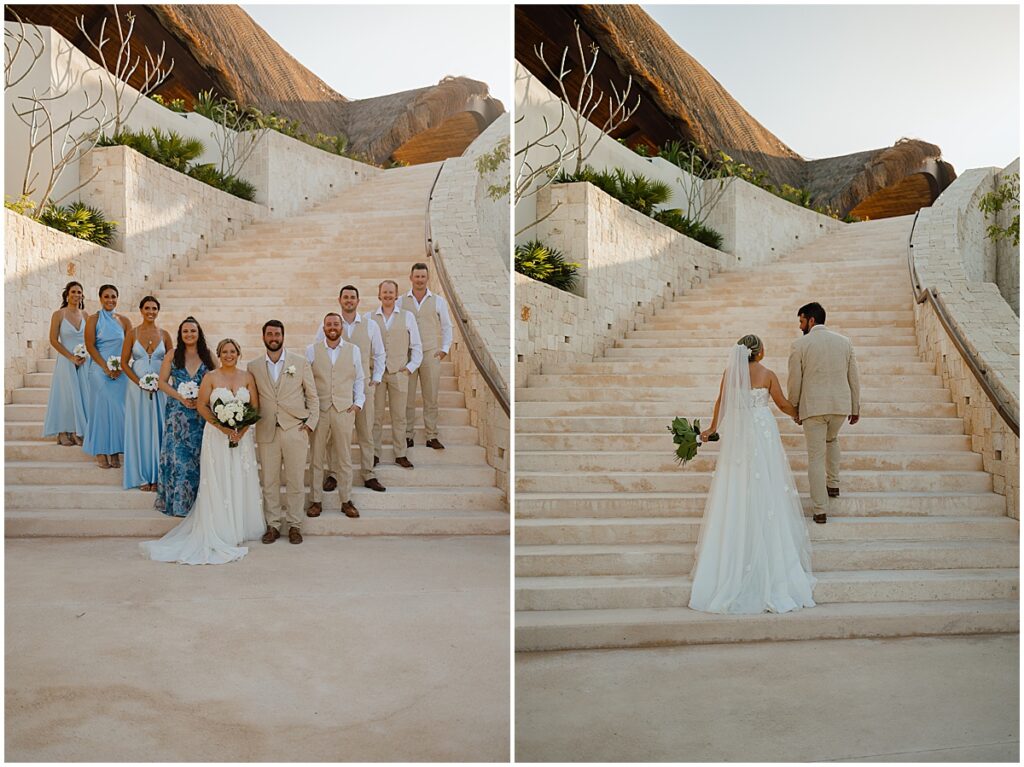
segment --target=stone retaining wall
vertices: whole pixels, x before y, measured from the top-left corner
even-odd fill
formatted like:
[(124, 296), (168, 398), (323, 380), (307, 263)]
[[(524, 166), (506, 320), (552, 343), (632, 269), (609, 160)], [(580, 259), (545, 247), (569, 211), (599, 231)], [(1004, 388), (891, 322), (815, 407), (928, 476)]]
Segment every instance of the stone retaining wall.
[(464, 319), (459, 341), (453, 346), (453, 360), (456, 366), (460, 390), (464, 392), (472, 424), (477, 427), (481, 444), (486, 448), (488, 463), (497, 470), (501, 488), (508, 498), (510, 463), (510, 420), (475, 365), (466, 346), (466, 336), (472, 342), (489, 374), (509, 398), (511, 372), (509, 333), (508, 198), (498, 201), (491, 200), (475, 164), (476, 157), (509, 133), (509, 122), (507, 116), (497, 119), (461, 156), (446, 161), (435, 186), (430, 209), (431, 234), (435, 251), (435, 269), (443, 269), (455, 294), (447, 297)]
[[(995, 168), (968, 170), (946, 189), (933, 206), (920, 211), (912, 239), (913, 255), (922, 287), (936, 287), (953, 322), (965, 339), (969, 353), (986, 372), (986, 378), (1019, 421), (1019, 320), (994, 283), (978, 281), (969, 275), (987, 274), (985, 255), (989, 249), (984, 238), (983, 216), (976, 206), (981, 196), (994, 188)], [(993, 474), (994, 490), (1006, 496), (1008, 515), (1019, 519), (1019, 440), (1006, 426), (946, 333), (932, 308), (927, 303), (914, 306), (919, 352), (934, 365), (948, 387), (973, 441), (973, 449), (983, 456), (984, 470)]]
[[(996, 244), (996, 282), (1001, 293), (1014, 312), (1019, 316), (1020, 246), (1013, 244), (1012, 239), (1005, 239)], [(1019, 215), (1019, 210), (1008, 204), (996, 217), (996, 223), (1003, 228), (1007, 228), (1015, 215)], [(993, 183), (997, 188), (1008, 176), (1020, 173), (1020, 162), (1018, 158), (998, 174)]]

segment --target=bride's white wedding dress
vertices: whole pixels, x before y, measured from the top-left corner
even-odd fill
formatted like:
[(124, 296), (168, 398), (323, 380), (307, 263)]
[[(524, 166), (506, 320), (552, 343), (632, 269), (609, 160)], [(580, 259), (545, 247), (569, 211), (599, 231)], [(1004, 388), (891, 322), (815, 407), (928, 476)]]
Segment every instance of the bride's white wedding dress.
[(815, 579), (811, 572), (810, 541), (796, 485), (770, 405), (770, 392), (763, 388), (750, 390), (748, 348), (738, 344), (731, 354), (723, 391), (720, 451), (706, 504), (697, 549), (697, 559), (692, 575), (691, 608), (707, 612), (737, 614), (771, 612), (780, 613), (814, 605), (812, 594)]
[(266, 528), (262, 507), (262, 498), (252, 428), (247, 431), (236, 448), (229, 448), (228, 436), (208, 423), (204, 428), (200, 459), (200, 483), (195, 502), (187, 517), (161, 539), (140, 544), (145, 554), (153, 560), (195, 565), (206, 564), (223, 564), (240, 559), (247, 554), (249, 548), (238, 545), (244, 541), (260, 539)]

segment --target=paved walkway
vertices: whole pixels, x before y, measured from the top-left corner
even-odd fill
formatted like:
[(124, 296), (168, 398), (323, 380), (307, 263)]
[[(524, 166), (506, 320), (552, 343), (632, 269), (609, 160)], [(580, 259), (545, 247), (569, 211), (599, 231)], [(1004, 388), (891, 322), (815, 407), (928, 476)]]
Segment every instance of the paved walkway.
[(257, 547), (243, 561), (224, 566), (194, 568), (147, 562), (137, 553), (138, 539), (20, 540), (6, 542), (6, 758), (13, 761), (487, 761), (508, 759), (509, 707), (508, 538), (497, 536), (446, 538), (362, 538), (310, 537), (299, 547), (283, 542)]
[(884, 761), (1019, 761), (1019, 636), (996, 636), (817, 641), (683, 647), (660, 649), (519, 653), (516, 662), (516, 761)]

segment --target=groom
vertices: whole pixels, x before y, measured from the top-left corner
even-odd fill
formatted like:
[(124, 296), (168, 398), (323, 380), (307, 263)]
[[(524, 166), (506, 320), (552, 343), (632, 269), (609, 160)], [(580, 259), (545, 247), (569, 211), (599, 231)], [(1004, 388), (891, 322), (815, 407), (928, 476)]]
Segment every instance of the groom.
[(798, 310), (799, 325), (804, 336), (792, 344), (788, 368), (788, 399), (798, 410), (797, 424), (803, 426), (808, 454), (808, 473), (814, 522), (824, 524), (827, 520), (826, 512), (827, 498), (839, 496), (839, 472), (840, 454), (838, 434), (845, 418), (853, 425), (859, 421), (860, 397), (858, 370), (851, 340), (825, 328), (826, 312), (818, 302), (805, 305)]
[[(284, 350), (284, 324), (273, 318), (264, 324), (262, 331), (266, 354), (249, 362), (247, 369), (255, 380), (259, 397), (260, 420), (256, 423), (255, 439), (258, 447), (267, 531), (261, 539), (266, 545), (276, 541), (287, 523), (290, 544), (303, 543), (300, 530), (305, 496), (305, 469), (310, 435), (316, 426), (319, 415), (319, 402), (312, 368), (304, 356)], [(281, 464), (283, 463), (286, 488), (286, 510), (281, 510)]]

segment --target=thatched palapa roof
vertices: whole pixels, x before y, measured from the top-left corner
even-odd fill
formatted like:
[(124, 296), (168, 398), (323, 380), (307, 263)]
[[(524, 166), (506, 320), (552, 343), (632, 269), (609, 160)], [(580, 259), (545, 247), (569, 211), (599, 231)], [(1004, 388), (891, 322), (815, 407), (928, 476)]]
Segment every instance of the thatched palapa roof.
[[(447, 77), (435, 85), (369, 99), (351, 100), (334, 90), (290, 55), (238, 5), (148, 5), (119, 7), (120, 13), (134, 12), (137, 20), (132, 55), (143, 54), (143, 44), (156, 52), (164, 42), (176, 62), (170, 79), (156, 91), (167, 99), (182, 98), (190, 105), (198, 91), (210, 88), (240, 104), (299, 121), (304, 132), (348, 135), (350, 149), (378, 162), (387, 162), (396, 150), (424, 131), (441, 128), (449, 118), (467, 111), (475, 112), (484, 127), (505, 110), (500, 102), (490, 97), (486, 83), (462, 77)], [(97, 30), (103, 18), (109, 18), (108, 31), (113, 23), (114, 5), (74, 6), (6, 5), (8, 19), (12, 9), (27, 21), (52, 27), (95, 60), (74, 22), (83, 15), (88, 29)], [(444, 158), (406, 153), (408, 162), (429, 162)], [(450, 151), (465, 139), (465, 126), (445, 145)]]
[[(902, 139), (894, 145), (827, 159), (807, 161), (748, 113), (704, 67), (685, 51), (638, 5), (586, 5), (578, 6), (516, 6), (516, 58), (549, 87), (553, 84), (533, 52), (533, 45), (543, 41), (549, 61), (556, 60), (566, 45), (575, 48), (574, 20), (580, 24), (586, 43), (593, 41), (600, 49), (600, 59), (605, 59), (597, 71), (599, 86), (605, 87), (604, 77), (622, 87), (630, 76), (643, 104), (633, 119), (614, 134), (631, 145), (643, 144), (655, 149), (674, 139), (690, 140), (711, 153), (720, 151), (765, 173), (776, 186), (787, 184), (810, 191), (815, 205), (828, 205), (846, 214), (874, 196), (885, 197), (886, 191), (900, 186), (900, 193), (884, 201), (873, 199), (875, 216), (903, 214), (929, 204), (955, 177), (952, 167), (941, 161), (941, 149), (925, 141)], [(921, 173), (932, 177), (925, 182), (903, 185), (904, 180)]]

